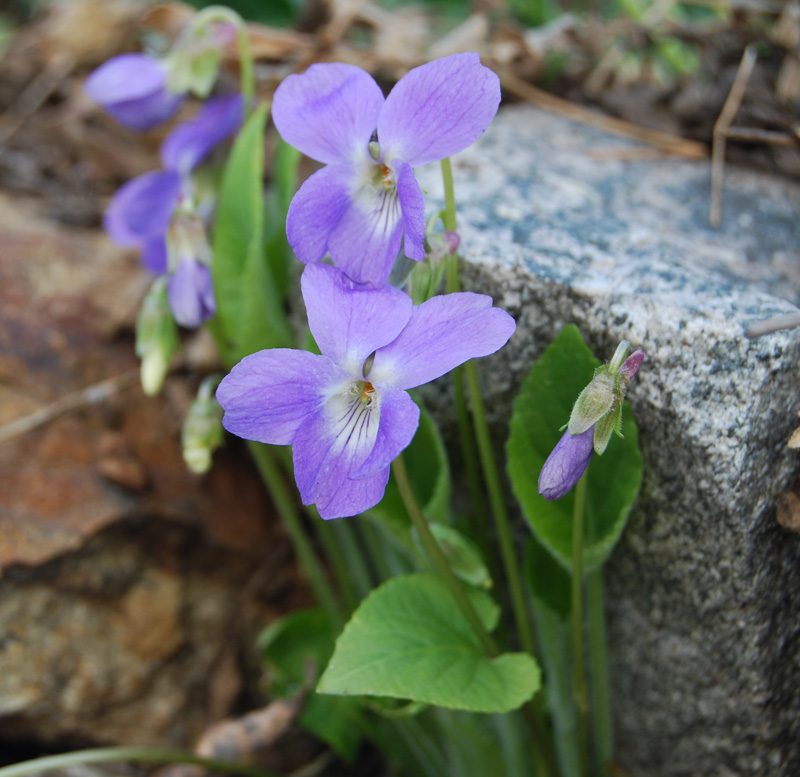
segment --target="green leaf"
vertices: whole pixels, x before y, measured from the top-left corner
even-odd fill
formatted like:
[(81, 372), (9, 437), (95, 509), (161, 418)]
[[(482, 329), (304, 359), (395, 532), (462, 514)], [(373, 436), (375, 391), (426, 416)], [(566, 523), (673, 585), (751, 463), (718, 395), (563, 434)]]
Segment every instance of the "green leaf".
[[(486, 656), (477, 637), (444, 584), (434, 575), (417, 574), (394, 578), (373, 591), (360, 605), (338, 639), (333, 656), (317, 688), (321, 693), (381, 695), (476, 712), (506, 712), (521, 706), (539, 687), (539, 668), (528, 654), (504, 654), (495, 658)], [(469, 594), (487, 628), (494, 627), (500, 610), (484, 592), (471, 589)]]
[(531, 596), (534, 619), (546, 681), (547, 699), (553, 721), (554, 737), (562, 774), (566, 777), (581, 777), (582, 769), (572, 686), (572, 633), (570, 621), (571, 603), (571, 577), (541, 545), (533, 536), (526, 547), (525, 560), (525, 577)]
[(263, 193), (264, 133), (267, 106), (261, 106), (250, 117), (234, 143), (229, 160), (224, 170), (215, 219), (212, 268), (217, 308), (217, 314), (212, 330), (227, 362), (232, 363), (259, 349), (291, 345), (291, 336), (281, 299), (264, 254), (264, 197)]
[(276, 289), (281, 300), (286, 300), (290, 291), (290, 277), (291, 267), (297, 263), (293, 252), (288, 243), (286, 235), (286, 219), (290, 203), (297, 188), (297, 168), (301, 154), (296, 149), (279, 139), (275, 151), (272, 168), (272, 184), (265, 199), (265, 250), (272, 275), (275, 280)]
[[(487, 589), (491, 588), (492, 582), (488, 569), (476, 545), (457, 529), (437, 522), (430, 522), (428, 526), (457, 577), (472, 586)], [(420, 554), (424, 555), (424, 549), (416, 531), (412, 529), (412, 535), (417, 543)]]
[[(259, 635), (258, 646), (264, 662), (271, 695), (279, 698), (295, 695), (309, 679), (309, 670), (313, 671), (312, 681), (318, 677), (334, 650), (335, 628), (326, 614), (320, 609), (296, 610), (274, 622)], [(306, 729), (332, 747), (335, 752), (348, 762), (353, 762), (360, 742), (361, 718), (359, 700), (311, 694), (299, 721)]]
[[(536, 537), (569, 570), (572, 563), (572, 519), (574, 492), (557, 501), (548, 501), (538, 495), (538, 477), (544, 463), (561, 436), (559, 428), (569, 417), (574, 400), (591, 380), (599, 361), (593, 357), (576, 327), (570, 325), (564, 329), (535, 364), (523, 384), (514, 404), (507, 447), (508, 469), (514, 492)], [(641, 483), (642, 461), (638, 446), (638, 431), (627, 404), (623, 411), (623, 439), (615, 438), (602, 456), (594, 456), (588, 470), (584, 551), (583, 565), (587, 571), (603, 563), (620, 537)]]

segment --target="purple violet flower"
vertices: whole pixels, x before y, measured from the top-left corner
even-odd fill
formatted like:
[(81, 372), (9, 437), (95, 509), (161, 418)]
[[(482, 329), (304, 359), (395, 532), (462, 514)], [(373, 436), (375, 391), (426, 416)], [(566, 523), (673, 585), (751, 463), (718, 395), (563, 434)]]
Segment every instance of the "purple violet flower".
[[(576, 485), (588, 467), (596, 448), (595, 433), (600, 418), (583, 431), (573, 434), (567, 429), (548, 457), (540, 473), (538, 484), (539, 495), (550, 501), (562, 498)], [(644, 358), (644, 352), (639, 349), (626, 358), (617, 373), (621, 393), (607, 412), (612, 415), (621, 412), (621, 406), (627, 386), (636, 374)], [(604, 452), (598, 448), (599, 453)]]
[(424, 196), (411, 168), (449, 157), (470, 145), (482, 135), (499, 107), (500, 85), (497, 75), (481, 64), (477, 53), (451, 55), (411, 70), (399, 81), (386, 99), (371, 76), (356, 66), (338, 63), (314, 64), (302, 75), (291, 75), (282, 82), (275, 94), (272, 111), (274, 123), (284, 140), (308, 156), (327, 165), (304, 182), (292, 201), (287, 218), (287, 237), (299, 260), (307, 264), (319, 262), (328, 251), (336, 265), (355, 281), (380, 287), (385, 284), (402, 244), (408, 258), (422, 261), (425, 227)]
[(210, 270), (211, 254), (194, 190), (191, 174), (215, 147), (238, 130), (242, 120), (244, 103), (241, 95), (227, 95), (209, 100), (195, 119), (177, 126), (164, 141), (161, 151), (164, 170), (148, 172), (129, 181), (114, 196), (105, 213), (104, 226), (111, 239), (120, 246), (141, 248), (143, 265), (155, 275), (170, 273), (168, 295), (175, 319), (183, 326), (195, 327), (214, 315), (215, 308)]
[(171, 92), (167, 87), (168, 71), (165, 63), (144, 54), (130, 53), (113, 57), (98, 68), (87, 78), (84, 88), (89, 97), (100, 105), (118, 121), (128, 128), (141, 131), (150, 129), (172, 117), (183, 100), (183, 95)]
[(223, 424), (230, 432), (250, 440), (279, 445), (292, 445), (296, 481), (304, 504), (316, 504), (323, 519), (355, 515), (376, 505), (382, 499), (393, 459), (410, 444), (419, 424), (419, 409), (406, 390), (430, 382), (471, 358), (492, 354), (505, 344), (517, 326), (509, 314), (493, 306), (489, 296), (465, 292), (435, 297), (415, 308), (407, 294), (389, 285), (379, 289), (356, 284), (335, 267), (321, 264), (306, 267), (301, 282), (310, 328), (322, 354), (281, 348), (260, 351), (243, 359), (221, 383), (216, 396), (225, 413)]

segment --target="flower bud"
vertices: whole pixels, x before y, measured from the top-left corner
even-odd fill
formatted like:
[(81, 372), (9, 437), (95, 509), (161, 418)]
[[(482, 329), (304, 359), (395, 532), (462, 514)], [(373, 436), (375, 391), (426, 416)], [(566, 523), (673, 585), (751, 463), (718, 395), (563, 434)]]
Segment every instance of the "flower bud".
[(212, 20), (201, 12), (175, 44), (166, 61), (168, 72), (168, 84), (171, 91), (181, 94), (191, 92), (201, 99), (205, 99), (210, 94), (217, 77), (222, 57), (222, 49), (236, 37), (236, 27), (232, 24)]
[(567, 430), (551, 453), (541, 471), (539, 481), (539, 493), (547, 500), (559, 499), (574, 487), (588, 466), (593, 454), (603, 455), (613, 431), (621, 437), (623, 401), (629, 384), (643, 362), (644, 352), (639, 350), (628, 356), (630, 344), (624, 340), (618, 347), (611, 362), (596, 369), (592, 381), (580, 394), (573, 408)]
[(221, 444), (223, 437), (222, 417), (223, 412), (213, 395), (214, 390), (219, 382), (219, 377), (210, 377), (203, 381), (185, 419), (182, 431), (183, 458), (189, 470), (196, 474), (203, 474), (210, 469), (213, 453)]
[(548, 500), (556, 500), (567, 494), (576, 484), (588, 466), (593, 454), (593, 439), (594, 429), (590, 428), (582, 433), (573, 435), (567, 429), (546, 461), (540, 473), (538, 484), (539, 494)]
[(113, 57), (98, 68), (87, 78), (84, 88), (89, 97), (101, 106), (119, 122), (130, 129), (142, 131), (150, 129), (167, 120), (175, 114), (183, 98), (181, 92), (177, 92), (168, 87), (169, 71), (165, 62), (144, 54), (128, 53)]
[(141, 360), (141, 381), (144, 392), (150, 396), (158, 394), (162, 386), (168, 370), (171, 356), (178, 343), (177, 329), (167, 297), (167, 279), (163, 276), (155, 280), (144, 300), (137, 319), (136, 336), (136, 353)]

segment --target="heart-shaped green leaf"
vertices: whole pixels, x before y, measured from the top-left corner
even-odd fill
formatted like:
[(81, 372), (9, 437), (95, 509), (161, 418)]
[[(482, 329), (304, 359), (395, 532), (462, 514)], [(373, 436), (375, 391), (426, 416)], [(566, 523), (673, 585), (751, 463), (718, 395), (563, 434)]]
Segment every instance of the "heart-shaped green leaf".
[[(567, 569), (571, 569), (574, 492), (559, 500), (549, 501), (538, 495), (538, 477), (544, 463), (561, 436), (560, 427), (568, 421), (574, 401), (592, 378), (594, 370), (600, 363), (588, 349), (576, 327), (571, 325), (563, 330), (534, 365), (524, 382), (514, 404), (507, 447), (508, 469), (514, 492), (537, 538)], [(623, 413), (623, 440), (615, 436), (602, 456), (594, 456), (588, 470), (583, 567), (587, 570), (597, 567), (607, 559), (623, 530), (641, 482), (642, 462), (638, 447), (638, 431), (627, 404)]]
[[(377, 695), (408, 699), (454, 709), (498, 713), (515, 709), (531, 697), (540, 685), (540, 670), (531, 656), (520, 653), (488, 657), (450, 592), (436, 576), (425, 574), (413, 574), (392, 579), (375, 590), (362, 602), (338, 639), (333, 656), (317, 688), (321, 693)], [(472, 589), (468, 593), (488, 630), (496, 625), (500, 610), (486, 593)]]

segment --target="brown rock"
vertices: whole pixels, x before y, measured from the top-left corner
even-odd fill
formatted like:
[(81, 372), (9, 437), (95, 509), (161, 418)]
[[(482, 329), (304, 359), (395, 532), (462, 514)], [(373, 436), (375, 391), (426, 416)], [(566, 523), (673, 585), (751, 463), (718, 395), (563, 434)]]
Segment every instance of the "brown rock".
[[(278, 612), (265, 595), (285, 588), (285, 544), (278, 539), (263, 490), (241, 446), (231, 445), (218, 452), (214, 471), (200, 480), (185, 469), (180, 450), (180, 426), (196, 385), (174, 375), (160, 398), (146, 398), (138, 385), (130, 326), (147, 277), (135, 258), (113, 249), (102, 234), (62, 227), (41, 217), (37, 203), (0, 196), (0, 429), (38, 412), (30, 426), (0, 444), (0, 737), (90, 743), (187, 744), (229, 709), (254, 665), (254, 635)], [(115, 379), (96, 395), (84, 389), (107, 379)], [(234, 657), (250, 654), (249, 664)]]

